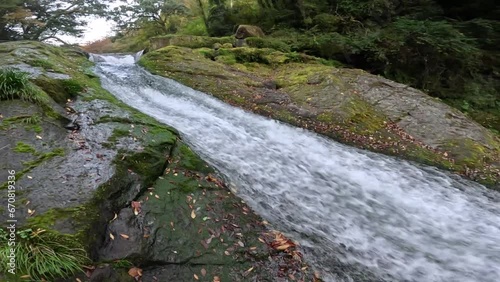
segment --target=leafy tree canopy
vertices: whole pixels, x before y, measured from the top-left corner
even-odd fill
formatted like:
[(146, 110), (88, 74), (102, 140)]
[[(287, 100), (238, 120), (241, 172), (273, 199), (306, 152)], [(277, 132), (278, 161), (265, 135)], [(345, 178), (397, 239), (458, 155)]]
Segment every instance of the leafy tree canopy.
[(17, 0), (8, 0), (0, 6), (0, 27), (2, 31), (0, 39), (7, 40), (17, 39), (36, 40), (43, 41), (49, 39), (54, 39), (62, 41), (58, 38), (61, 35), (81, 36), (87, 23), (87, 16), (95, 15), (102, 16), (106, 16), (108, 5), (115, 0), (27, 0), (23, 1)]

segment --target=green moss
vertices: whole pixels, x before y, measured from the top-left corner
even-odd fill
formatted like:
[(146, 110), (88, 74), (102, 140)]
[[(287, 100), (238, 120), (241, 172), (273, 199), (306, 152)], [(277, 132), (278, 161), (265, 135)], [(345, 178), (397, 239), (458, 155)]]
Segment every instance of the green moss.
[(342, 108), (342, 111), (348, 114), (346, 118), (347, 122), (351, 125), (351, 131), (361, 134), (372, 134), (377, 131), (381, 129), (385, 126), (384, 121), (388, 120), (378, 112), (369, 104), (366, 101), (354, 98), (346, 106)]
[(150, 39), (152, 49), (155, 50), (167, 46), (175, 46), (191, 48), (212, 48), (217, 42), (218, 44), (233, 43), (234, 42), (234, 38), (230, 36), (217, 38), (217, 37), (198, 36), (170, 35), (162, 36), (155, 37)]
[(75, 79), (52, 79), (48, 77), (40, 77), (33, 81), (37, 85), (45, 92), (55, 101), (60, 104), (65, 104), (68, 99), (72, 99), (78, 95), (85, 88), (81, 82)]
[(250, 47), (257, 48), (268, 48), (277, 50), (283, 52), (290, 52), (290, 48), (289, 45), (278, 39), (266, 38), (254, 37), (250, 37), (245, 39), (246, 44)]
[(27, 130), (33, 130), (38, 133), (42, 131), (42, 128), (40, 124), (41, 122), (41, 118), (38, 114), (34, 114), (32, 115), (25, 115), (10, 117), (2, 120), (2, 122), (0, 125), (0, 130), (7, 130), (11, 128), (17, 124), (22, 125), (24, 125)]
[(308, 81), (311, 76), (316, 75), (327, 72), (331, 72), (331, 68), (323, 65), (314, 65), (294, 63), (284, 66), (277, 71), (276, 82), (279, 88), (283, 88), (292, 86), (300, 84), (301, 85), (307, 84)]
[(440, 146), (441, 150), (450, 152), (451, 156), (455, 161), (457, 165), (464, 166), (471, 168), (477, 168), (483, 166), (486, 162), (490, 161), (490, 157), (489, 150), (483, 146), (469, 139), (462, 140), (451, 140), (444, 142), (444, 145)]
[(52, 208), (42, 214), (39, 214), (35, 216), (28, 218), (28, 225), (37, 227), (42, 228), (52, 228), (58, 221), (69, 218), (80, 208), (76, 207), (74, 208), (63, 208), (65, 209), (57, 208)]
[(36, 149), (30, 145), (22, 142), (17, 142), (16, 145), (15, 149), (14, 147), (14, 152), (21, 153), (29, 153), (34, 155), (37, 154)]
[(185, 169), (189, 170), (202, 172), (204, 173), (208, 173), (213, 172), (213, 170), (207, 166), (205, 162), (198, 156), (187, 146), (183, 144), (179, 146), (179, 163), (178, 165)]

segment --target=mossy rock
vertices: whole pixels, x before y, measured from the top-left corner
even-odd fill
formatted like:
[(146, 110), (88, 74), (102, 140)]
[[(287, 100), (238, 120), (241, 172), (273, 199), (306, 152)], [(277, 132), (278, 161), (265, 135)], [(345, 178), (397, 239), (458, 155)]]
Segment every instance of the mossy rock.
[(168, 46), (175, 46), (193, 48), (201, 48), (205, 47), (208, 48), (212, 48), (216, 44), (232, 44), (235, 40), (231, 37), (221, 37), (221, 38), (202, 36), (178, 35), (169, 35), (165, 36), (154, 37), (150, 39), (150, 50), (156, 50)]

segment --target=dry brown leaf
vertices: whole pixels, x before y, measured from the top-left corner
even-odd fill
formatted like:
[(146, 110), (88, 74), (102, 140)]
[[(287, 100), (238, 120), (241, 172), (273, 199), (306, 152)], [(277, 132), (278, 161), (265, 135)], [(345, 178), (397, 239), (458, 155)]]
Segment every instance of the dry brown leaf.
[(220, 278), (218, 276), (214, 276), (213, 281), (214, 282), (220, 282)]
[(258, 240), (263, 243), (266, 243), (264, 239), (263, 241), (263, 239), (259, 237)]
[(206, 271), (203, 267), (201, 270), (201, 275), (204, 276), (206, 275)]
[(227, 251), (227, 250), (223, 253), (228, 256), (231, 254)]
[(125, 234), (120, 234), (121, 237), (125, 239), (129, 239), (129, 236)]
[(160, 197), (156, 194), (155, 193), (155, 198), (159, 199)]
[(196, 218), (196, 215), (194, 210), (192, 210), (191, 214), (191, 218), (194, 219)]
[(140, 213), (141, 209), (141, 203), (136, 201), (132, 201), (131, 204), (132, 207), (134, 211), (134, 213), (136, 216)]
[(116, 218), (117, 220), (117, 215), (115, 212), (113, 219), (109, 221), (111, 222), (115, 220)]
[(193, 274), (195, 280), (199, 280), (199, 278), (197, 274)]
[(142, 276), (142, 269), (135, 267), (133, 267), (129, 269), (128, 274), (133, 277), (135, 278), (138, 277)]
[(82, 282), (81, 279), (77, 278), (76, 277), (76, 282)]
[(35, 213), (35, 210), (28, 209), (28, 215), (31, 216)]
[(282, 251), (287, 249), (291, 247), (291, 245), (289, 244), (283, 244), (285, 245), (280, 245), (275, 248), (277, 250), (278, 250)]
[(115, 238), (113, 234), (111, 233), (109, 233), (109, 238), (110, 236), (111, 240), (114, 240)]

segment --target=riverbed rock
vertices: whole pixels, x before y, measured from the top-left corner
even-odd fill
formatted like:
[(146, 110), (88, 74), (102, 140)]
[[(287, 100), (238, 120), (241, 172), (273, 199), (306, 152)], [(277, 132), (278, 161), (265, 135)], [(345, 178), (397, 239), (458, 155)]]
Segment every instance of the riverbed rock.
[[(418, 90), (360, 70), (335, 67), (335, 63), (297, 53), (285, 53), (267, 48), (248, 48), (220, 49), (217, 54), (204, 48), (194, 49), (170, 46), (151, 53), (141, 59), (140, 64), (156, 74), (171, 78), (196, 89), (213, 95), (229, 103), (257, 113), (312, 130), (348, 144), (448, 169), (493, 187), (499, 185), (500, 175), (500, 141), (497, 135), (473, 121), (461, 112)], [(277, 89), (268, 84), (271, 77)]]

